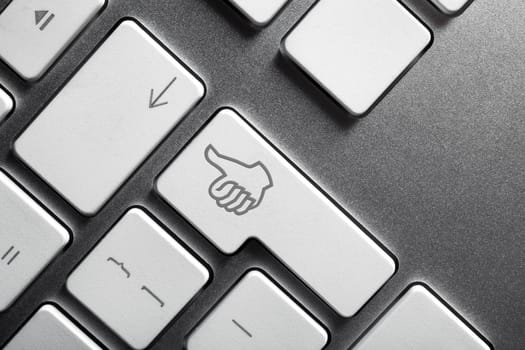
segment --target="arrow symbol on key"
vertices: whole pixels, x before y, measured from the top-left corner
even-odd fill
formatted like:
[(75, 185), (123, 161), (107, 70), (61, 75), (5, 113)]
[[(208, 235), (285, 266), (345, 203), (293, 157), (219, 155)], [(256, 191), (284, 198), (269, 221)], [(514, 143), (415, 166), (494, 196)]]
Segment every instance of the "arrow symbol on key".
[(151, 89), (150, 94), (149, 104), (149, 108), (151, 109), (162, 106), (168, 104), (168, 102), (158, 102), (176, 80), (177, 78), (178, 77), (174, 77), (169, 83), (161, 92), (157, 97), (154, 97), (154, 89)]
[(47, 18), (40, 27), (39, 26), (40, 31), (45, 31), (44, 30), (50, 23), (55, 17), (55, 13), (50, 13), (50, 15), (48, 10), (36, 10), (35, 12), (34, 10), (35, 21), (35, 25), (38, 26), (47, 16)]
[(42, 20), (48, 13), (48, 11), (46, 10), (37, 10), (34, 12), (35, 16), (35, 25), (38, 25)]

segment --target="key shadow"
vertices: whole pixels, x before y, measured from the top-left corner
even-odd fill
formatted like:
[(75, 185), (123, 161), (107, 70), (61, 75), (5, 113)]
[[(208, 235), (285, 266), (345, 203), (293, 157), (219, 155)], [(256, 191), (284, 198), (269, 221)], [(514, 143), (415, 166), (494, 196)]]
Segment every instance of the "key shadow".
[(296, 89), (302, 92), (307, 98), (309, 100), (315, 101), (319, 108), (321, 108), (324, 114), (329, 116), (341, 127), (347, 129), (351, 128), (358, 122), (360, 118), (354, 116), (347, 111), (334, 99), (329, 95), (312, 79), (304, 72), (292, 61), (288, 57), (284, 56), (282, 52), (278, 52), (273, 61), (277, 69), (293, 83)]
[(230, 3), (226, 1), (208, 0), (199, 0), (205, 3), (210, 8), (219, 16), (217, 17), (222, 17), (225, 23), (231, 26), (235, 31), (239, 35), (247, 39), (252, 39), (260, 33), (260, 29), (251, 24), (249, 20), (243, 16), (241, 12), (237, 9)]
[(445, 14), (438, 9), (432, 2), (427, 0), (423, 1), (419, 0), (405, 0), (403, 5), (413, 14), (421, 20), (428, 26), (431, 28), (436, 28), (438, 29), (447, 26), (450, 22), (455, 16)]

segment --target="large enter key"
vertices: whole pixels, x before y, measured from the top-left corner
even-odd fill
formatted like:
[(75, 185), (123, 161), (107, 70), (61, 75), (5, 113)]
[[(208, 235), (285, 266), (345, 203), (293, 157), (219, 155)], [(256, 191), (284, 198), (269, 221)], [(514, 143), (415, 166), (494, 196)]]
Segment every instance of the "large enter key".
[(158, 145), (179, 121), (197, 104), (204, 94), (204, 86), (172, 55), (134, 21), (126, 20), (120, 24), (102, 45), (15, 143), (15, 150), (24, 161), (81, 212), (90, 215), (95, 214)]
[(157, 185), (162, 196), (224, 252), (233, 253), (249, 238), (258, 238), (313, 290), (343, 316), (353, 316), (395, 272), (394, 260), (368, 236), (343, 212), (285, 159), (233, 110), (221, 110), (172, 163), (159, 179)]

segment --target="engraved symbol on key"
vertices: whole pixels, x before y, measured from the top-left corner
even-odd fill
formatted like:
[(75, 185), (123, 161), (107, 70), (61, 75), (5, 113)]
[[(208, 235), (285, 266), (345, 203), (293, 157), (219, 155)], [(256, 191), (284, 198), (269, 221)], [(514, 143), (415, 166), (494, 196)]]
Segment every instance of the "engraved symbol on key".
[(10, 248), (5, 251), (0, 260), (3, 261), (4, 261), (9, 265), (19, 256), (20, 252), (18, 249), (16, 252), (14, 251), (15, 247), (14, 246), (10, 246)]
[(55, 17), (55, 13), (49, 13), (49, 11), (47, 10), (36, 10), (35, 12), (34, 10), (35, 21), (35, 25), (37, 26), (43, 21), (42, 25), (39, 26), (40, 31), (44, 31), (44, 30), (50, 23)]
[(147, 287), (146, 286), (142, 286), (141, 290), (145, 291), (147, 293), (159, 303), (161, 308), (164, 307), (165, 303), (157, 296)]
[(123, 262), (120, 262), (116, 260), (116, 259), (112, 257), (108, 257), (107, 260), (109, 262), (111, 262), (118, 266), (125, 275), (126, 273), (126, 275), (128, 279), (131, 277), (131, 273), (125, 267)]
[(243, 332), (249, 337), (251, 338), (253, 337), (251, 333), (239, 323), (234, 319), (232, 319), (232, 323), (234, 324)]
[(151, 109), (162, 106), (168, 104), (168, 102), (159, 102), (159, 99), (163, 96), (176, 80), (178, 78), (176, 77), (175, 76), (161, 92), (158, 96), (154, 98), (154, 89), (150, 89), (149, 109)]
[(218, 170), (222, 174), (210, 184), (208, 191), (210, 197), (216, 201), (217, 206), (235, 214), (239, 216), (243, 215), (259, 206), (265, 196), (265, 192), (273, 186), (273, 181), (270, 172), (262, 162), (258, 161), (252, 164), (247, 164), (233, 158), (224, 155), (218, 152), (213, 145), (207, 145), (205, 152), (205, 158), (207, 162)]

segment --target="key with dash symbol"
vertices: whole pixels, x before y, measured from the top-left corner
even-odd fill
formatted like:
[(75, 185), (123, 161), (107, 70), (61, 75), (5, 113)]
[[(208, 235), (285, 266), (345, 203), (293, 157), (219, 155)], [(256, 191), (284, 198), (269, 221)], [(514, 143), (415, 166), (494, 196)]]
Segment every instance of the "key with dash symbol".
[(234, 319), (232, 319), (233, 324), (234, 324), (248, 336), (251, 338), (253, 337), (251, 333), (239, 323)]

